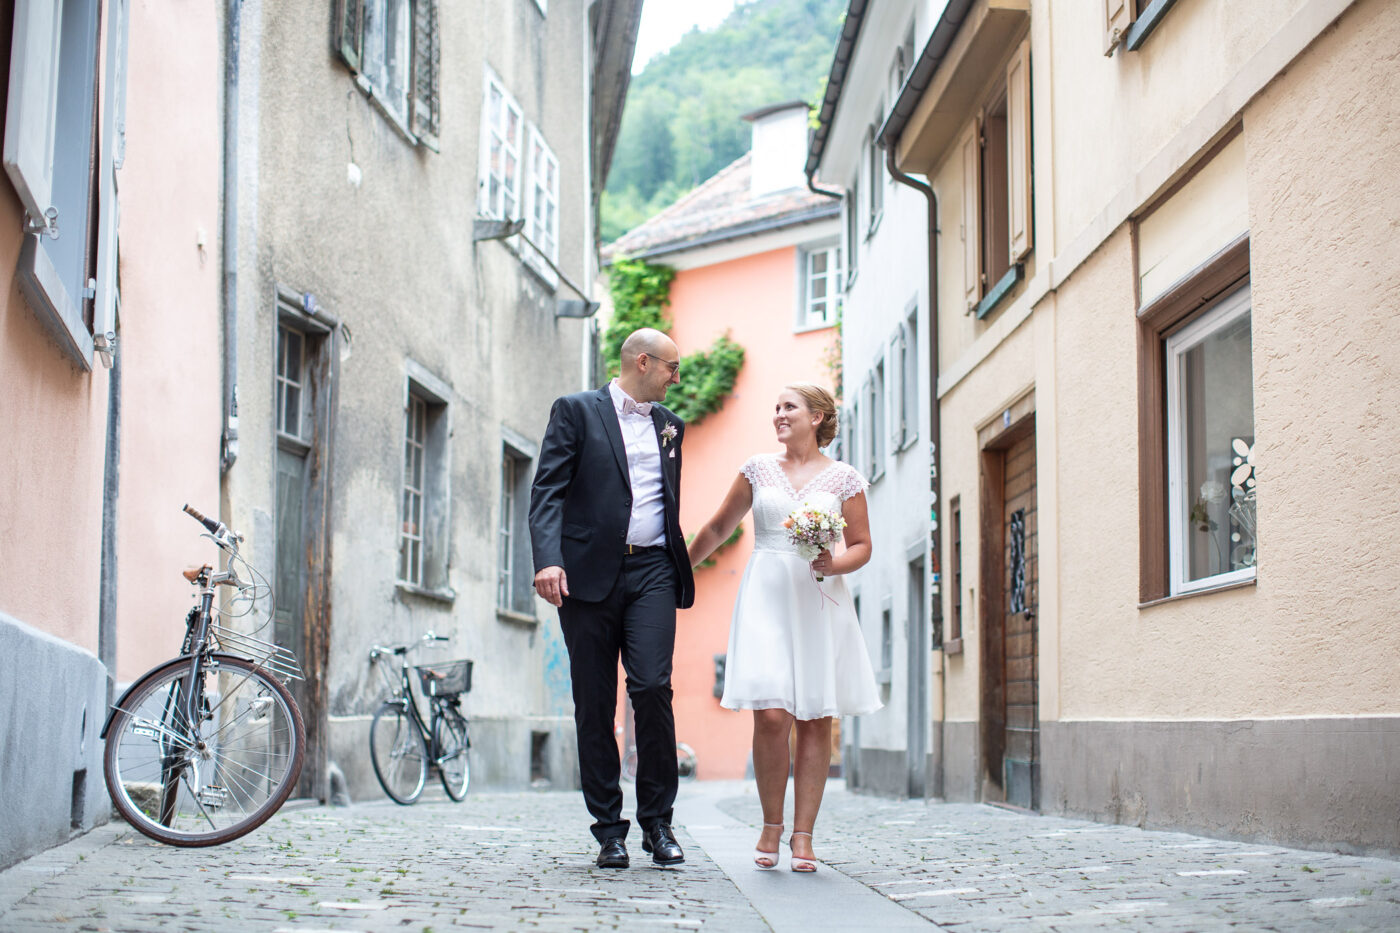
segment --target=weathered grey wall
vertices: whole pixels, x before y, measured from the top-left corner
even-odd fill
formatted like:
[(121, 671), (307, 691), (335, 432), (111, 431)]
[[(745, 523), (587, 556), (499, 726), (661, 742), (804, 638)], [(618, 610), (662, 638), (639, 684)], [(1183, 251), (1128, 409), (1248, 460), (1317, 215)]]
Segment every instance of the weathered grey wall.
[(1400, 717), (1342, 717), (1311, 719), (1151, 722), (1042, 722), (1042, 804), (1045, 811), (1154, 828), (1169, 828), (1215, 836), (1353, 853), (1393, 856), (1400, 851)]
[(0, 734), (0, 787), (4, 794), (0, 807), (0, 869), (106, 822), (110, 811), (102, 773), (102, 743), (98, 736), (106, 714), (107, 670), (94, 655), (0, 613)]
[[(560, 159), (560, 268), (580, 286), (589, 281), (584, 3), (554, 2), (543, 17), (533, 3), (441, 6), (440, 152), (410, 143), (359, 87), (331, 48), (331, 5), (252, 0), (244, 5), (239, 372), (243, 451), (225, 487), (234, 524), (255, 533), (251, 552), (262, 567), (271, 567), (275, 442), (272, 424), (277, 287), (315, 294), (317, 305), (345, 323), (354, 339), (341, 349), (331, 482), (331, 629), (328, 668), (329, 756), (344, 771), (353, 798), (378, 794), (367, 764), (367, 720), (384, 692), (365, 655), (371, 644), (410, 641), (428, 629), (453, 636), (450, 644), (423, 652), (422, 661), (464, 657), (476, 661), (466, 712), (484, 725), (474, 751), (474, 775), (506, 785), (529, 783), (531, 731), (548, 731), (547, 754), (572, 746), (566, 656), (552, 615), (532, 624), (498, 618), (495, 608), (502, 429), (539, 440), (554, 397), (581, 389), (585, 322), (554, 317), (556, 299), (577, 297), (562, 284), (552, 288), (501, 241), (473, 242), (484, 68), (489, 64)], [(456, 596), (440, 600), (396, 585), (403, 470), (404, 394), (409, 360), (448, 386), (450, 409), (447, 584)], [(511, 724), (494, 740), (488, 721)], [(560, 780), (572, 783), (571, 771), (560, 766)]]

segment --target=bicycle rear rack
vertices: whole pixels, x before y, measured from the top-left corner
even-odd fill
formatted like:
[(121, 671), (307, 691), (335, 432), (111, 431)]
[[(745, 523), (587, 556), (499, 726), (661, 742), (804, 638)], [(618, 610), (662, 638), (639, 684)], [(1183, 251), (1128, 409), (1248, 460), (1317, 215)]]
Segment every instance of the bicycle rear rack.
[(306, 680), (297, 658), (290, 649), (214, 623), (209, 630), (217, 648), (246, 658), (284, 680)]

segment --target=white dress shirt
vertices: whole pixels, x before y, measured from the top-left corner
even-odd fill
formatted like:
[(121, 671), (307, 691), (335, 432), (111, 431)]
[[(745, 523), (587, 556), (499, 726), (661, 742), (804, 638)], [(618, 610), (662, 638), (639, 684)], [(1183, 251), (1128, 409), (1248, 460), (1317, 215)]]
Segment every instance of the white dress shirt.
[(630, 397), (614, 379), (609, 388), (625, 447), (632, 498), (632, 505), (626, 543), (638, 546), (655, 546), (665, 544), (665, 527), (661, 455), (655, 426), (651, 416), (635, 412), (623, 413), (623, 405)]

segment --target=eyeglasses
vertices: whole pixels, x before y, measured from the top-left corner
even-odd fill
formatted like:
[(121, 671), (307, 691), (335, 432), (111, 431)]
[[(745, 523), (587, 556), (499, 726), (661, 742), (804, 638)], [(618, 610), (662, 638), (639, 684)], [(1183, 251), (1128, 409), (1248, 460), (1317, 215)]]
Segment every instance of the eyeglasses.
[(669, 367), (673, 376), (678, 374), (680, 366), (680, 361), (668, 361), (650, 354), (642, 354), (648, 358), (652, 359)]

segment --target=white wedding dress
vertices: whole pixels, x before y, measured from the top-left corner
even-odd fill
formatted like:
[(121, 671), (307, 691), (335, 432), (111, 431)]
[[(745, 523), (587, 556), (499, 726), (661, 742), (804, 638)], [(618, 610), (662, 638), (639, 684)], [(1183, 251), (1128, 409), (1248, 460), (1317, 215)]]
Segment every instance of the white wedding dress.
[(732, 620), (721, 705), (732, 710), (782, 708), (802, 720), (870, 713), (883, 706), (851, 596), (841, 575), (828, 576), (820, 584), (788, 538), (782, 523), (794, 509), (804, 504), (836, 511), (845, 500), (864, 491), (866, 482), (852, 466), (834, 461), (800, 490), (795, 491), (774, 454), (759, 454), (746, 461), (741, 471), (752, 485), (755, 544), (738, 591)]

